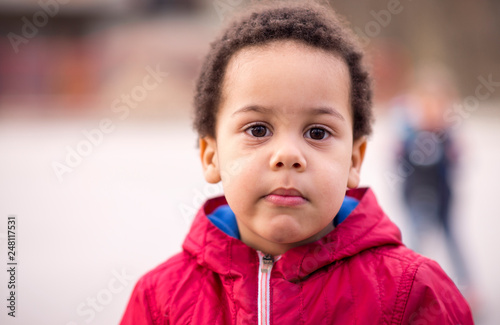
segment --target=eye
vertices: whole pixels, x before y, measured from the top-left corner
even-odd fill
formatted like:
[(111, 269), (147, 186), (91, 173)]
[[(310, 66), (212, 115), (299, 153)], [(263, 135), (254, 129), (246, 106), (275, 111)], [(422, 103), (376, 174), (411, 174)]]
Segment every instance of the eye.
[(310, 129), (305, 133), (305, 137), (308, 138), (315, 140), (321, 140), (326, 139), (329, 135), (330, 137), (330, 132), (329, 132), (323, 128), (318, 127), (314, 127)]
[(245, 132), (254, 137), (263, 137), (271, 135), (271, 133), (269, 129), (265, 126), (260, 124), (256, 125), (251, 126), (245, 130)]

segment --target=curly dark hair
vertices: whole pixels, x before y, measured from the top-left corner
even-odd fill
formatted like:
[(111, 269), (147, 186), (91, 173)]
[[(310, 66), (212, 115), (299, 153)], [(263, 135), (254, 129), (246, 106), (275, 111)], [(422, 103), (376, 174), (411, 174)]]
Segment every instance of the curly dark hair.
[(367, 69), (363, 63), (363, 52), (356, 38), (331, 8), (313, 2), (303, 1), (299, 3), (285, 3), (281, 2), (250, 7), (245, 13), (233, 19), (211, 45), (209, 52), (206, 57), (197, 83), (194, 101), (195, 108), (194, 127), (200, 137), (211, 136), (215, 138), (216, 115), (221, 97), (222, 87), (226, 68), (231, 57), (242, 48), (249, 46), (263, 45), (277, 40), (295, 40), (310, 46), (339, 54), (344, 59), (350, 73), (351, 83), (351, 101), (353, 121), (353, 139), (371, 134), (372, 114), (372, 99), (371, 80)]

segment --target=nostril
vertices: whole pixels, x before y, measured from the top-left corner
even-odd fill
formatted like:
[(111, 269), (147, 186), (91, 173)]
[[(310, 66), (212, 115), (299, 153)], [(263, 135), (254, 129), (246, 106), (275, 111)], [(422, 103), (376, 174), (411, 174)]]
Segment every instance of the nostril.
[(294, 163), (293, 166), (295, 168), (299, 168), (302, 166), (298, 163)]
[(282, 167), (284, 164), (281, 162), (279, 162), (275, 165), (278, 167)]

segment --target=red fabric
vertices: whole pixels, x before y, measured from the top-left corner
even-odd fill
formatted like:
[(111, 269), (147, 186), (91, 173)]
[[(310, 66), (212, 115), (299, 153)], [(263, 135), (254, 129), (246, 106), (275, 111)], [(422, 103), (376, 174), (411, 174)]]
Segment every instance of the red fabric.
[[(437, 263), (413, 252), (402, 244), (400, 231), (381, 210), (371, 189), (354, 189), (347, 193), (361, 201), (348, 218), (330, 233), (318, 241), (288, 250), (273, 266), (270, 283), (270, 324), (474, 324), (469, 307), (457, 288)], [(121, 325), (164, 324), (257, 324), (258, 271), (259, 261), (257, 252), (240, 241), (225, 234), (213, 225), (206, 217), (218, 206), (226, 203), (222, 196), (208, 201), (199, 212), (183, 245), (183, 252), (176, 255), (142, 277), (136, 285), (122, 320)]]

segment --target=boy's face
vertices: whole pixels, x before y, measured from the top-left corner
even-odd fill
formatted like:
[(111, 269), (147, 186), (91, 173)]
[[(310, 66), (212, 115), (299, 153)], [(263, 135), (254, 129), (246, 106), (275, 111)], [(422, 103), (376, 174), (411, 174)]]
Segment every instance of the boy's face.
[(227, 67), (219, 110), (217, 114), (216, 139), (206, 137), (200, 140), (201, 157), (207, 182), (215, 183), (221, 180), (228, 203), (236, 215), (242, 241), (252, 247), (274, 255), (280, 254), (293, 247), (317, 240), (333, 229), (332, 221), (341, 206), (347, 187), (356, 187), (359, 182), (359, 173), (367, 141), (363, 138), (353, 142), (352, 118), (350, 102), (350, 77), (347, 66), (339, 56), (291, 41), (278, 41), (265, 46), (244, 48), (232, 57)]

